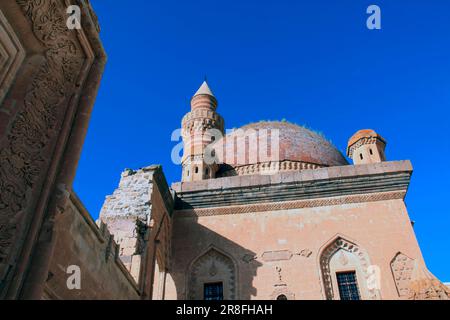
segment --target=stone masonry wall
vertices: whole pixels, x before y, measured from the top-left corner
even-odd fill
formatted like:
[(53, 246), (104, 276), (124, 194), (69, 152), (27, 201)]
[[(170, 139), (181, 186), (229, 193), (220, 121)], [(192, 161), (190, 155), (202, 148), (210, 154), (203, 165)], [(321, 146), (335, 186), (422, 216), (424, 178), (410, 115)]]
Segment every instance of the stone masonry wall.
[[(122, 174), (119, 186), (112, 195), (107, 196), (100, 214), (100, 220), (108, 225), (108, 229), (112, 232), (115, 240), (119, 246), (119, 254), (121, 259), (127, 268), (138, 283), (143, 281), (142, 276), (148, 276), (147, 267), (152, 268), (153, 261), (144, 261), (142, 260), (153, 254), (153, 250), (149, 250), (153, 245), (148, 241), (154, 237), (150, 233), (160, 233), (157, 229), (153, 228), (156, 216), (163, 211), (168, 214), (171, 213), (173, 202), (171, 195), (160, 166), (155, 165), (136, 170), (126, 169)], [(162, 201), (156, 201), (155, 194), (159, 194), (158, 198)]]
[[(118, 256), (118, 247), (104, 223), (97, 226), (76, 195), (72, 192), (69, 204), (63, 214), (61, 222), (57, 230), (57, 239), (55, 253), (52, 258), (44, 292), (43, 299), (82, 300), (112, 299), (117, 300), (134, 300), (141, 299), (137, 284), (128, 271)], [(78, 266), (80, 271), (80, 289), (68, 288), (67, 282), (71, 274), (67, 269), (71, 266)]]
[(138, 280), (140, 265), (140, 257), (143, 252), (143, 248), (145, 240), (145, 235), (151, 214), (152, 174), (152, 166), (136, 171), (127, 168), (121, 175), (119, 186), (112, 195), (107, 196), (100, 214), (100, 219), (107, 224), (120, 248), (119, 253), (120, 257), (125, 265), (132, 274)]

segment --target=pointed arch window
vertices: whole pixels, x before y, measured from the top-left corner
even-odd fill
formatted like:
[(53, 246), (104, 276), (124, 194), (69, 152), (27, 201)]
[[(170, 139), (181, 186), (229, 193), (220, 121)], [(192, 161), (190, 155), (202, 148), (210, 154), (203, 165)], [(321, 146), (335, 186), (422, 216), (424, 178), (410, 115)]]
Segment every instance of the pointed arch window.
[(380, 299), (380, 292), (378, 288), (368, 285), (370, 261), (366, 252), (356, 244), (340, 237), (337, 238), (326, 245), (320, 254), (320, 265), (325, 294), (325, 298), (331, 300), (347, 300)]
[(223, 282), (218, 282), (214, 283), (205, 283), (204, 286), (204, 300), (223, 300)]
[(340, 299), (343, 300), (361, 300), (361, 299), (358, 287), (356, 272), (354, 270), (349, 272), (339, 272), (336, 274), (339, 291)]
[(191, 300), (233, 300), (237, 299), (236, 290), (236, 269), (235, 264), (231, 258), (225, 254), (214, 248), (212, 248), (194, 261), (189, 268), (188, 281), (188, 294), (187, 298)]

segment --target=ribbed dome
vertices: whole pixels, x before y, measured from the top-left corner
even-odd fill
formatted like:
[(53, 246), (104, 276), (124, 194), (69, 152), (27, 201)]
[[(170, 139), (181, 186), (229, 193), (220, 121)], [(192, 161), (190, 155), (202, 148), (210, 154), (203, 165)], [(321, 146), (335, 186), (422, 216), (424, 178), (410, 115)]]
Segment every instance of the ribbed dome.
[[(272, 166), (276, 165), (278, 169), (283, 171), (292, 170), (312, 169), (322, 167), (347, 165), (348, 163), (341, 153), (328, 141), (320, 135), (304, 127), (286, 122), (273, 121), (267, 122), (263, 121), (246, 125), (241, 128), (245, 133), (245, 148), (242, 147), (242, 138), (240, 143), (241, 147), (238, 149), (238, 135), (234, 132), (229, 134), (215, 144), (215, 149), (218, 150), (223, 146), (223, 158), (219, 156), (220, 159), (224, 164), (218, 175), (231, 175), (226, 171), (235, 171), (234, 174), (242, 175), (249, 174), (255, 174)], [(279, 159), (278, 164), (266, 159), (261, 159), (258, 155), (261, 142), (256, 143), (249, 138), (250, 132), (258, 132), (260, 137), (262, 132), (267, 132), (268, 137), (263, 138), (271, 144), (271, 137), (276, 137), (275, 131), (279, 133)], [(269, 146), (269, 155), (272, 155), (271, 151)]]

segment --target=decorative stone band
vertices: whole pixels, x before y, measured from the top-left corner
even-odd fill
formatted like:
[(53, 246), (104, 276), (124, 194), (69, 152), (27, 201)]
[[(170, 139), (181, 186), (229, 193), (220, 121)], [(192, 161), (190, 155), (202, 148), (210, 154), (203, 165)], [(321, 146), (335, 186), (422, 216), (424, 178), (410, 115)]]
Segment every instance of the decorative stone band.
[(196, 109), (189, 112), (183, 117), (182, 122), (183, 123), (196, 119), (202, 119), (204, 118), (213, 119), (222, 123), (223, 123), (223, 119), (219, 114), (214, 111), (206, 109)]
[(387, 144), (383, 140), (377, 137), (363, 137), (353, 144), (348, 147), (347, 149), (347, 153), (350, 158), (352, 158), (354, 150), (358, 148), (363, 145), (370, 144), (376, 144), (377, 142), (378, 141), (384, 144)]
[(197, 119), (183, 123), (183, 129), (182, 133), (184, 137), (185, 137), (194, 132), (203, 132), (207, 130), (214, 129), (216, 129), (222, 132), (223, 132), (224, 128), (223, 127), (223, 122), (221, 119), (220, 121), (212, 119), (206, 118), (202, 118), (204, 119)]
[(402, 199), (406, 196), (406, 191), (392, 191), (390, 192), (373, 193), (361, 195), (352, 195), (341, 197), (337, 197), (318, 199), (291, 201), (266, 203), (258, 204), (241, 205), (237, 206), (194, 209), (186, 209), (175, 211), (174, 217), (178, 218), (221, 215), (241, 214), (272, 211), (296, 209), (325, 206), (329, 206), (356, 203), (398, 199)]
[(284, 161), (270, 162), (265, 162), (254, 164), (244, 165), (235, 167), (222, 172), (219, 177), (225, 177), (241, 175), (266, 174), (287, 171), (296, 171), (312, 169), (316, 169), (324, 167), (318, 164), (303, 162), (299, 161), (283, 160)]
[(175, 210), (186, 210), (210, 208), (216, 208), (235, 206), (248, 206), (254, 204), (262, 204), (295, 201), (318, 201), (314, 199), (339, 199), (351, 196), (371, 197), (372, 194), (391, 192), (400, 192), (401, 197), (405, 195), (409, 184), (412, 171), (411, 165), (409, 161), (401, 162), (386, 162), (361, 165), (323, 168), (314, 170), (305, 170), (297, 172), (284, 172), (272, 175), (255, 175), (220, 178), (203, 181), (177, 184), (171, 185), (177, 193)]
[(183, 117), (182, 121), (183, 135), (189, 134), (193, 131), (199, 131), (201, 132), (206, 130), (215, 128), (223, 132), (224, 128), (224, 120), (219, 114), (214, 111), (209, 110), (205, 109), (197, 109), (188, 113)]

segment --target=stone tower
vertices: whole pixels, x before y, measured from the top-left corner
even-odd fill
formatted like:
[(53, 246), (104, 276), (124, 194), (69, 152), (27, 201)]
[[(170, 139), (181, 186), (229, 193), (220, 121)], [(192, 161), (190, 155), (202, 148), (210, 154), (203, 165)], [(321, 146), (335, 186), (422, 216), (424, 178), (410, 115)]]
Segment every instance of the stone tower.
[(383, 137), (382, 137), (373, 130), (369, 129), (365, 129), (359, 131), (353, 135), (350, 139), (348, 143), (347, 152), (348, 157), (352, 158), (354, 164), (364, 164), (381, 162), (386, 160), (385, 155), (385, 150), (386, 142)]
[(184, 151), (182, 161), (182, 181), (196, 181), (214, 178), (219, 166), (210, 158), (214, 158), (214, 152), (206, 147), (224, 135), (224, 120), (216, 111), (217, 105), (217, 101), (205, 80), (191, 100), (191, 111), (186, 114), (182, 120), (182, 134), (184, 146)]

